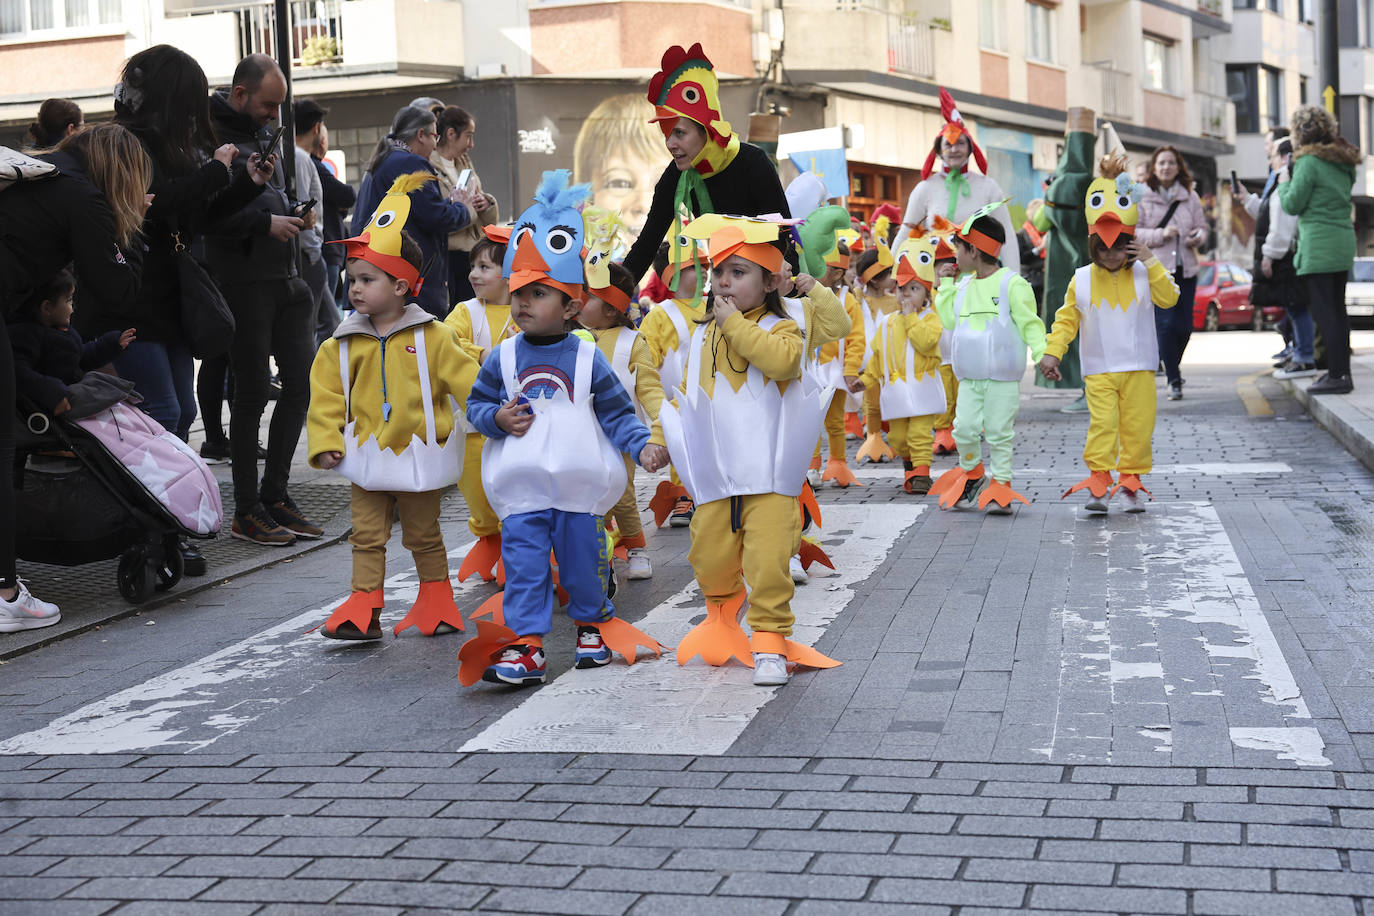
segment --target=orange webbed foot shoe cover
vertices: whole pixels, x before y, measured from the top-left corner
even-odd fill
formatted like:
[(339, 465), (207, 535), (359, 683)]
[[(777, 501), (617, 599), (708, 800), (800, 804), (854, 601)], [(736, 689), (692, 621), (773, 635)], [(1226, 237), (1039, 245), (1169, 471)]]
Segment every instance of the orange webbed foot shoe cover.
[(469, 620), (474, 622), (481, 618), (488, 618), (496, 624), (504, 626), (503, 593), (499, 592), (487, 599), (469, 616)]
[(677, 648), (676, 655), (679, 664), (683, 665), (698, 654), (708, 665), (721, 666), (732, 656), (748, 667), (753, 667), (752, 654), (749, 643), (738, 622), (738, 615), (746, 596), (742, 592), (720, 603), (707, 602), (706, 619), (691, 630), (683, 639)]
[(928, 493), (933, 483), (930, 478), (929, 465), (920, 465), (905, 471), (902, 487), (905, 492), (912, 495), (924, 495)]
[(1065, 491), (1061, 498), (1065, 498), (1074, 493), (1084, 489), (1088, 490), (1094, 497), (1101, 498), (1105, 496), (1110, 492), (1116, 492), (1112, 489), (1114, 482), (1110, 471), (1091, 471), (1089, 476)]
[(684, 486), (674, 483), (670, 480), (660, 481), (654, 494), (649, 503), (649, 507), (653, 514), (656, 527), (662, 527), (664, 522), (672, 512), (679, 498), (689, 496)]
[(826, 463), (822, 476), (822, 482), (834, 481), (837, 486), (844, 488), (852, 486), (864, 486), (848, 467), (846, 461), (840, 458), (829, 458)]
[(624, 657), (629, 665), (633, 665), (636, 660), (638, 646), (646, 647), (655, 657), (660, 657), (665, 650), (664, 646), (634, 626), (618, 618), (612, 618), (608, 621), (593, 624), (599, 631), (608, 648)]
[(856, 461), (860, 462), (867, 461), (874, 463), (879, 463), (893, 460), (897, 457), (896, 453), (882, 438), (879, 433), (870, 433), (856, 455)]
[(1011, 488), (1008, 482), (1002, 482), (994, 479), (984, 489), (978, 498), (978, 508), (982, 510), (986, 509), (990, 503), (995, 503), (1004, 509), (1009, 509), (1013, 500), (1029, 505), (1029, 500), (1023, 495)]
[(518, 639), (517, 634), (506, 626), (485, 620), (475, 621), (477, 634), (462, 645), (457, 655), (459, 663), (458, 680), (462, 686), (470, 686), (481, 679), (487, 667), (493, 663), (495, 654)]
[(781, 654), (790, 662), (803, 666), (818, 669), (838, 667), (843, 663), (830, 658), (810, 647), (793, 641), (777, 633), (765, 632), (754, 632), (751, 641), (751, 650), (755, 652)]
[(356, 641), (381, 639), (380, 611), (384, 604), (384, 591), (380, 589), (369, 592), (358, 591), (352, 593), (330, 616), (322, 625), (311, 629), (307, 633), (320, 630), (323, 635), (331, 639), (352, 640)]
[(981, 479), (985, 473), (981, 462), (970, 470), (965, 470), (961, 467), (957, 466), (942, 474), (931, 486), (928, 493), (939, 497), (938, 503), (942, 509), (952, 508), (962, 496), (966, 485), (968, 481)]
[(1117, 486), (1111, 490), (1110, 497), (1114, 497), (1118, 491), (1124, 489), (1136, 493), (1144, 492), (1152, 501), (1153, 497), (1149, 490), (1144, 487), (1138, 474), (1129, 474), (1123, 473)]
[(809, 570), (813, 564), (818, 563), (832, 570), (836, 569), (834, 563), (819, 543), (807, 536), (803, 536), (798, 555), (804, 569)]
[(450, 581), (446, 579), (441, 581), (421, 582), (415, 604), (401, 622), (393, 628), (393, 635), (397, 636), (409, 627), (416, 627), (425, 637), (465, 630), (465, 625), (455, 601)]
[(808, 470), (819, 470), (821, 467), (821, 458), (819, 454), (813, 455), (813, 457), (809, 465)]
[(957, 447), (954, 441), (951, 427), (944, 428), (935, 430), (934, 441), (932, 448), (932, 454), (938, 456), (957, 453)]
[(848, 438), (860, 438), (863, 434), (863, 425), (862, 420), (857, 412), (846, 412), (844, 420), (845, 433)]
[(798, 501), (801, 513), (801, 520), (804, 529), (813, 524), (817, 527), (823, 527), (823, 523), (820, 508), (814, 491), (808, 482), (804, 482), (798, 497)]
[(505, 577), (501, 554), (501, 534), (496, 534), (480, 536), (462, 562), (458, 574), (459, 581), (464, 582), (474, 574), (480, 574), (483, 580), (489, 582), (494, 580), (504, 585)]

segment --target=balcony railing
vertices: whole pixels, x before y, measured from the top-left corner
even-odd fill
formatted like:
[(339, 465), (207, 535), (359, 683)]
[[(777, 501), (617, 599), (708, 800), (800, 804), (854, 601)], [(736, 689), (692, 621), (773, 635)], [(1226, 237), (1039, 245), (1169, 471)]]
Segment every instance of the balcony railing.
[(932, 35), (933, 27), (929, 22), (910, 15), (893, 15), (888, 18), (888, 71), (922, 78), (933, 78), (935, 74), (935, 55)]
[(1200, 124), (1199, 128), (1201, 136), (1224, 140), (1228, 138), (1227, 119), (1231, 103), (1227, 97), (1203, 93), (1195, 93), (1199, 107)]
[[(294, 67), (308, 67), (340, 62), (342, 58), (343, 38), (342, 0), (289, 0), (288, 5), (292, 29), (291, 50)], [(212, 14), (232, 14), (237, 21), (238, 55), (240, 59), (254, 53), (262, 53), (275, 57), (275, 9), (271, 0), (259, 0), (255, 2), (194, 7), (168, 12), (168, 16), (194, 16)]]
[(1088, 65), (1098, 70), (1101, 80), (1101, 94), (1102, 116), (1110, 118), (1131, 119), (1135, 117), (1135, 81), (1132, 73), (1115, 69), (1109, 60), (1105, 62), (1093, 62)]

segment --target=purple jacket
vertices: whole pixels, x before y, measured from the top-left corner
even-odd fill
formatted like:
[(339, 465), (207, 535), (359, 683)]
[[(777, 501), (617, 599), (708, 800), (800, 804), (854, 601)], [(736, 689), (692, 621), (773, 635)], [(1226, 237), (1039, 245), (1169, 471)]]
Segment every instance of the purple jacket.
[[(1139, 205), (1139, 218), (1136, 231), (1137, 239), (1152, 249), (1167, 270), (1172, 273), (1182, 260), (1184, 278), (1196, 276), (1198, 269), (1197, 251), (1186, 243), (1187, 237), (1196, 228), (1209, 229), (1199, 198), (1195, 191), (1186, 190), (1176, 181), (1171, 189), (1147, 190)], [(1178, 228), (1178, 236), (1165, 240), (1163, 228), (1156, 228), (1163, 219), (1170, 205), (1176, 199), (1181, 201), (1166, 225)]]

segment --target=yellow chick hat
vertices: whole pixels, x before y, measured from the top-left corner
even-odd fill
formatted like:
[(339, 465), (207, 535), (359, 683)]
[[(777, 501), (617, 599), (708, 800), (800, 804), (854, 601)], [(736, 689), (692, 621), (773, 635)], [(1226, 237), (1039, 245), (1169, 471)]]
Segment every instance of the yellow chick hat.
[(1088, 187), (1085, 202), (1085, 214), (1088, 224), (1089, 235), (1096, 235), (1109, 247), (1113, 246), (1121, 235), (1134, 235), (1139, 216), (1138, 203), (1143, 195), (1143, 190), (1126, 175), (1126, 160), (1119, 153), (1105, 158), (1099, 163), (1099, 177), (1093, 180)]
[(776, 246), (780, 230), (788, 223), (752, 218), (705, 214), (692, 221), (683, 231), (688, 237), (706, 241), (712, 263), (717, 264), (735, 253), (773, 273), (781, 270), (783, 263), (783, 251)]
[(393, 277), (404, 280), (409, 284), (411, 296), (418, 294), (422, 286), (421, 271), (401, 256), (402, 233), (411, 209), (410, 193), (437, 179), (436, 174), (425, 172), (414, 172), (397, 177), (377, 206), (368, 224), (358, 236), (333, 242), (345, 245), (347, 258), (357, 258), (371, 263)]
[(891, 250), (883, 242), (874, 240), (877, 256), (876, 261), (865, 270), (861, 276), (861, 280), (867, 285), (874, 277), (886, 270), (895, 266), (895, 259)]

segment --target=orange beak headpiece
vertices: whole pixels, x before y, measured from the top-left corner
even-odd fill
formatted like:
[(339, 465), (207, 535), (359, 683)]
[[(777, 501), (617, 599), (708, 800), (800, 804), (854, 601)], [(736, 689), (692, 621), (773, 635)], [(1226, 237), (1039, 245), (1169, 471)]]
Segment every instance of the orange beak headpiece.
[[(941, 112), (946, 122), (939, 134), (947, 145), (951, 145), (966, 137), (970, 146), (971, 156), (983, 173), (987, 174), (987, 161), (983, 152), (973, 139), (952, 97), (942, 86), (939, 93)], [(933, 171), (937, 153), (933, 147), (922, 168), (922, 180), (929, 178)]]
[(872, 279), (885, 270), (892, 268), (895, 264), (895, 259), (891, 250), (882, 241), (874, 241), (877, 254), (877, 259), (861, 275), (860, 280), (867, 285)]
[(1087, 219), (1089, 235), (1096, 235), (1109, 247), (1113, 246), (1121, 235), (1134, 235), (1139, 218), (1138, 203), (1143, 195), (1141, 187), (1135, 184), (1124, 172), (1125, 163), (1112, 158), (1104, 161), (1100, 167), (1101, 176), (1093, 180), (1088, 187), (1085, 202), (1085, 215)]
[(783, 253), (776, 243), (785, 224), (758, 219), (705, 214), (692, 221), (685, 231), (689, 237), (706, 240), (711, 263), (716, 266), (732, 255), (737, 255), (762, 267), (770, 273), (777, 273), (782, 270), (784, 259)]

